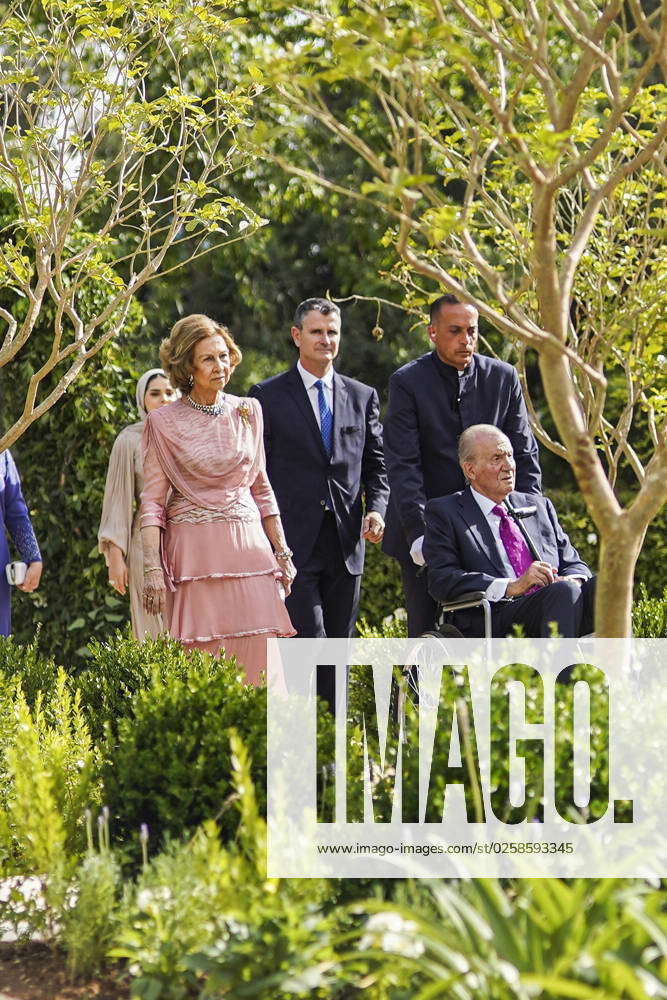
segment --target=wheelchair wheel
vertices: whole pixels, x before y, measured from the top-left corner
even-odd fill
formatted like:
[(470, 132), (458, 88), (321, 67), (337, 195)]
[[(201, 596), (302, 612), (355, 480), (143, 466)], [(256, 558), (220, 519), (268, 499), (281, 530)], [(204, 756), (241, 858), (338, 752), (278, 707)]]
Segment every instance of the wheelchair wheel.
[(425, 632), (416, 639), (406, 659), (406, 664), (403, 669), (405, 684), (403, 696), (400, 700), (399, 711), (403, 711), (403, 700), (409, 700), (415, 707), (421, 703), (429, 708), (437, 705), (439, 697), (439, 681), (443, 656), (448, 657), (448, 650), (445, 644), (448, 640), (464, 638), (463, 634), (453, 626), (444, 625)]
[(458, 638), (465, 638), (462, 632), (453, 625), (445, 624), (441, 624), (435, 629), (422, 633), (421, 638), (447, 639)]

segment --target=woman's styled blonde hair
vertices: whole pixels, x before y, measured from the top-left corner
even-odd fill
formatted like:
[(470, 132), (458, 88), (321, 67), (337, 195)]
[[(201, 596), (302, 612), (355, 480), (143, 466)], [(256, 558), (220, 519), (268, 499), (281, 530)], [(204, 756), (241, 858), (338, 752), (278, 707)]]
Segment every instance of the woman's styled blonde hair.
[(192, 314), (181, 319), (175, 323), (168, 337), (161, 342), (159, 354), (162, 364), (172, 386), (185, 393), (191, 388), (192, 362), (194, 347), (201, 340), (210, 336), (221, 335), (229, 350), (232, 372), (242, 360), (242, 353), (225, 326), (216, 322), (203, 314)]

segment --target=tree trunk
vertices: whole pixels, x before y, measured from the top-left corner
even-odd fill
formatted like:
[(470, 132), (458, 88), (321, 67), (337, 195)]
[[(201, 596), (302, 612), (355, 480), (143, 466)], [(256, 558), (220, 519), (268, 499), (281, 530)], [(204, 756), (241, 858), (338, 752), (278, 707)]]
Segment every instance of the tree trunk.
[(627, 521), (627, 515), (623, 514), (617, 519), (615, 526), (601, 538), (599, 566), (596, 588), (595, 621), (595, 635), (606, 638), (622, 638), (631, 636), (631, 622), (634, 570), (643, 540), (643, 532), (637, 537), (636, 531), (632, 531)]

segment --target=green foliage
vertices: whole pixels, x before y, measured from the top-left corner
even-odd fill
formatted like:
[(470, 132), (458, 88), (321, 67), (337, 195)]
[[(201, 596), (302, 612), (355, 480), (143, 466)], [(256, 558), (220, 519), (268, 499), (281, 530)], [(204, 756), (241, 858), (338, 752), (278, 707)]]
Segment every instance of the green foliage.
[(0, 637), (0, 675), (6, 679), (14, 679), (20, 682), (20, 686), (26, 701), (30, 709), (35, 706), (39, 694), (47, 704), (55, 690), (58, 670), (53, 658), (44, 654), (40, 650), (39, 632), (28, 646), (22, 646), (15, 636)]
[(115, 740), (121, 719), (133, 718), (134, 697), (143, 689), (150, 687), (151, 677), (156, 676), (165, 681), (169, 678), (186, 678), (192, 665), (192, 659), (179, 642), (166, 635), (140, 643), (130, 636), (118, 632), (106, 642), (92, 640), (88, 648), (87, 666), (77, 677), (76, 684), (81, 696), (81, 705), (94, 740), (100, 744), (106, 731)]
[(99, 801), (99, 783), (96, 777), (97, 751), (93, 746), (81, 712), (78, 693), (74, 691), (64, 672), (59, 670), (51, 695), (45, 698), (38, 692), (32, 710), (28, 705), (17, 678), (0, 679), (0, 702), (3, 712), (0, 729), (0, 872), (5, 876), (10, 872), (16, 873), (4, 881), (4, 890), (0, 899), (0, 923), (12, 926), (17, 937), (39, 935), (50, 941), (59, 933), (63, 916), (69, 905), (72, 877), (83, 845), (83, 816), (85, 808)]
[(382, 621), (404, 605), (404, 599), (399, 563), (382, 552), (379, 545), (366, 544), (364, 571), (362, 577), (360, 607), (360, 619), (359, 632), (363, 635), (363, 621), (367, 620), (373, 627), (379, 627)]
[[(578, 490), (563, 491), (549, 490), (548, 494), (558, 513), (560, 522), (584, 560), (594, 571), (598, 566), (598, 539), (595, 526), (586, 509), (584, 501)], [(667, 508), (663, 508), (656, 516), (647, 529), (645, 540), (635, 568), (635, 584), (639, 586), (644, 585), (649, 595), (657, 597), (662, 594), (665, 584), (665, 567), (667, 563)], [(639, 636), (644, 632), (634, 632)], [(622, 501), (628, 497), (622, 496)]]
[[(226, 189), (225, 178), (244, 158), (238, 133), (249, 121), (256, 84), (243, 88), (231, 85), (213, 49), (228, 29), (227, 0), (213, 0), (205, 4), (167, 0), (158, 5), (66, 3), (4, 5), (1, 14), (5, 125), (0, 153), (0, 184), (14, 200), (14, 217), (0, 229), (0, 285), (8, 302), (2, 316), (8, 335), (3, 343), (1, 364), (11, 362), (33, 331), (33, 324), (47, 300), (55, 303), (52, 345), (33, 372), (32, 388), (41, 391), (53, 372), (59, 375), (46, 406), (53, 404), (77, 375), (83, 363), (123, 326), (132, 297), (157, 274), (171, 245), (185, 245), (184, 260), (248, 235), (264, 221)], [(86, 316), (81, 308), (92, 288), (106, 296), (105, 307)], [(25, 429), (25, 422), (13, 425), (12, 441)], [(32, 416), (32, 400), (28, 392), (26, 420)]]
[(383, 618), (379, 626), (374, 626), (363, 616), (357, 624), (357, 628), (360, 638), (372, 638), (403, 639), (407, 637), (407, 613), (404, 608), (399, 607), (392, 613)]
[[(105, 817), (102, 813), (98, 821), (99, 849), (94, 851), (92, 841), (92, 830), (88, 832), (89, 842), (88, 851), (74, 875), (74, 901), (63, 913), (60, 941), (67, 954), (70, 973), (73, 977), (89, 977), (98, 972), (104, 966), (108, 952), (114, 940), (118, 923), (118, 895), (121, 882), (121, 870), (109, 847), (108, 836), (108, 827)], [(90, 825), (90, 811), (87, 818)]]
[(85, 808), (99, 801), (99, 783), (96, 777), (97, 751), (92, 742), (81, 710), (79, 693), (74, 690), (64, 671), (59, 670), (53, 694), (47, 705), (39, 694), (32, 713), (19, 687), (16, 694), (14, 708), (16, 723), (13, 740), (6, 750), (5, 772), (7, 809), (1, 820), (0, 833), (3, 853), (9, 863), (20, 864), (29, 871), (53, 873), (61, 871), (66, 859), (76, 858), (83, 845), (83, 816)]
[(148, 824), (152, 844), (161, 845), (166, 837), (178, 838), (211, 817), (218, 820), (225, 838), (236, 830), (237, 815), (224, 806), (232, 791), (229, 729), (235, 725), (253, 753), (255, 780), (264, 810), (266, 775), (266, 690), (243, 685), (234, 660), (221, 662), (195, 651), (184, 661), (183, 656), (162, 663), (151, 672), (150, 679), (134, 693), (116, 727), (107, 726), (102, 773), (104, 797), (111, 810), (113, 834), (138, 856), (138, 837), (141, 824)]
[[(82, 664), (88, 638), (104, 635), (129, 619), (129, 603), (109, 588), (104, 560), (97, 552), (96, 540), (108, 461), (113, 442), (122, 428), (137, 419), (133, 393), (137, 375), (128, 341), (140, 335), (144, 316), (137, 301), (131, 303), (120, 342), (108, 345), (85, 366), (68, 392), (24, 433), (13, 449), (45, 567), (39, 589), (31, 595), (13, 591), (13, 631), (19, 643), (32, 644), (36, 627), (41, 625), (40, 645), (68, 667)], [(26, 387), (51, 350), (57, 310), (52, 302), (43, 302), (28, 342), (11, 364), (0, 369), (2, 407), (0, 432), (4, 433), (22, 412)], [(104, 311), (110, 298), (103, 284), (92, 282), (79, 292), (77, 308), (85, 321)], [(17, 204), (0, 185), (0, 228), (13, 226), (18, 212)], [(0, 307), (11, 308), (7, 289), (0, 286)], [(47, 377), (42, 390), (54, 388), (60, 372)]]
[(421, 890), (436, 903), (436, 913), (424, 905), (397, 907), (374, 902), (365, 908), (370, 915), (360, 937), (359, 946), (373, 968), (411, 969), (414, 975), (412, 1000), (428, 1000), (436, 996), (450, 996), (460, 1000), (526, 1000), (533, 996), (630, 1000), (634, 998), (664, 995), (664, 977), (667, 964), (663, 894), (638, 881), (634, 883), (610, 880), (575, 880), (541, 879), (523, 880), (504, 888), (494, 880), (477, 879), (453, 884), (435, 883)]
[(639, 596), (633, 607), (633, 634), (638, 637), (667, 638), (667, 586), (663, 592), (662, 597), (650, 597), (644, 582), (639, 586)]
[[(192, 996), (270, 997), (279, 1000), (288, 995), (310, 996), (323, 979), (321, 971), (305, 973), (316, 943), (321, 944), (322, 903), (331, 892), (327, 883), (315, 880), (275, 880), (266, 878), (266, 830), (254, 795), (250, 764), (242, 742), (232, 732), (231, 745), (233, 784), (241, 814), (237, 841), (223, 848), (214, 823), (208, 821), (189, 842), (171, 847), (146, 867), (124, 906), (121, 929), (112, 955), (125, 959), (134, 978), (131, 995), (152, 1000), (180, 1000)], [(334, 952), (329, 948), (327, 954), (330, 965)]]
[[(664, 892), (642, 883), (607, 880), (527, 880), (502, 885), (492, 881), (370, 884), (356, 881), (268, 879), (266, 869), (265, 780), (265, 692), (242, 686), (233, 666), (196, 654), (190, 657), (168, 639), (142, 645), (118, 635), (108, 644), (93, 647), (90, 669), (73, 680), (47, 662), (40, 667), (36, 650), (23, 654), (33, 684), (42, 672), (51, 693), (36, 695), (32, 711), (19, 687), (20, 655), (15, 643), (7, 643), (6, 668), (0, 674), (0, 787), (3, 791), (3, 871), (21, 872), (0, 893), (0, 921), (25, 936), (37, 932), (66, 949), (71, 973), (86, 976), (99, 968), (107, 954), (127, 962), (134, 997), (163, 1000), (227, 996), (277, 1000), (293, 997), (347, 1000), (361, 990), (368, 1000), (423, 1000), (440, 994), (463, 1000), (529, 1000), (530, 996), (628, 999), (663, 995), (667, 963)], [(103, 809), (99, 848), (82, 851), (84, 807), (101, 799), (94, 766), (97, 751), (85, 723), (97, 715), (107, 793), (113, 790), (109, 820), (118, 856), (112, 856)], [(118, 857), (136, 846), (135, 832), (144, 820), (151, 824), (151, 847), (169, 835), (172, 841), (123, 889)], [(350, 690), (351, 704), (368, 705), (368, 692)], [(660, 610), (644, 595), (643, 617)], [(396, 621), (382, 626), (387, 639), (396, 634)], [(496, 716), (490, 724), (500, 738), (504, 722)], [(181, 839), (203, 819), (204, 823), (191, 840)], [(361, 904), (358, 895), (371, 891), (375, 899)], [(30, 870), (39, 874), (33, 883), (22, 878)], [(258, 757), (252, 768), (245, 745)], [(558, 701), (555, 709), (562, 719), (566, 706)]]

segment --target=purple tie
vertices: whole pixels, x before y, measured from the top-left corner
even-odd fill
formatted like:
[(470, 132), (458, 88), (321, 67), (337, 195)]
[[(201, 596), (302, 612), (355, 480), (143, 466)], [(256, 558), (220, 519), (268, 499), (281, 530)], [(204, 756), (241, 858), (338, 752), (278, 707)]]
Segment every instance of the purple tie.
[(521, 576), (533, 562), (532, 556), (519, 528), (509, 516), (504, 507), (497, 505), (492, 508), (492, 512), (500, 517), (499, 534), (510, 563), (517, 577)]

